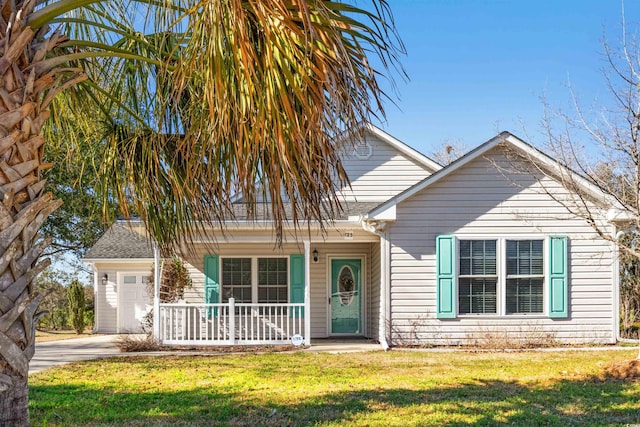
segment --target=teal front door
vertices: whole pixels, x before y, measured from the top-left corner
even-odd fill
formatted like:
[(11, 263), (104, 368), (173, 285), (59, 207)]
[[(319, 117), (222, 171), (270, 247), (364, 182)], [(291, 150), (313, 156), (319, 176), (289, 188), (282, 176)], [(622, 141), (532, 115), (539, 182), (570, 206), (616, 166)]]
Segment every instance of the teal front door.
[(361, 259), (331, 259), (331, 295), (330, 299), (331, 321), (331, 334), (362, 334), (362, 311), (361, 307), (362, 297), (362, 276), (361, 272), (362, 268), (362, 263)]

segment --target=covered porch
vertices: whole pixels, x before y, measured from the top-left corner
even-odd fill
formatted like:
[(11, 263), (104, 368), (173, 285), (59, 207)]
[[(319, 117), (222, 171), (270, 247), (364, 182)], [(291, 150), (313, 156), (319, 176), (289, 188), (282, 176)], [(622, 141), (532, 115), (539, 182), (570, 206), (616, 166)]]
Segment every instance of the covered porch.
[(227, 304), (193, 304), (185, 303), (161, 304), (159, 313), (160, 343), (170, 345), (219, 345), (290, 344), (293, 337), (300, 337), (301, 344), (309, 344), (303, 340), (308, 330), (304, 315), (305, 304), (236, 304), (234, 298), (230, 298)]
[[(314, 339), (341, 338), (352, 337), (379, 340), (381, 275), (380, 270), (380, 238), (372, 233), (351, 228), (347, 230), (335, 230), (326, 236), (283, 244), (281, 248), (274, 248), (271, 236), (260, 238), (241, 230), (216, 245), (215, 253), (203, 243), (202, 250), (197, 254), (186, 258), (193, 281), (193, 288), (185, 293), (184, 301), (177, 303), (160, 303), (157, 284), (154, 295), (154, 336), (161, 343), (167, 345), (260, 345), (301, 343), (309, 347)], [(159, 278), (160, 272), (156, 268), (154, 275)], [(155, 265), (159, 265), (158, 253)]]

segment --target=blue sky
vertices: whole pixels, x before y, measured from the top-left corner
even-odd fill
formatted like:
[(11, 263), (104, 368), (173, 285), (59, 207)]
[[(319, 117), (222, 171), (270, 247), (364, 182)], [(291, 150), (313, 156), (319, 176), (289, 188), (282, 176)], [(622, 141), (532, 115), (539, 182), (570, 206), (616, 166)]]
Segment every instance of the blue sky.
[[(604, 38), (611, 46), (619, 46), (622, 33), (622, 2), (615, 0), (511, 0), (389, 0), (399, 32), (408, 52), (402, 61), (410, 79), (407, 83), (397, 78), (398, 106), (387, 104), (387, 122), (379, 125), (393, 136), (426, 154), (430, 154), (447, 141), (459, 141), (470, 149), (489, 139), (500, 131), (506, 130), (523, 137), (528, 136), (531, 143), (540, 144), (542, 140), (540, 123), (544, 110), (542, 96), (554, 108), (570, 109), (569, 83), (585, 106), (607, 97), (602, 71), (605, 67), (603, 43)], [(640, 0), (627, 0), (624, 6), (628, 30), (636, 30), (640, 16)]]

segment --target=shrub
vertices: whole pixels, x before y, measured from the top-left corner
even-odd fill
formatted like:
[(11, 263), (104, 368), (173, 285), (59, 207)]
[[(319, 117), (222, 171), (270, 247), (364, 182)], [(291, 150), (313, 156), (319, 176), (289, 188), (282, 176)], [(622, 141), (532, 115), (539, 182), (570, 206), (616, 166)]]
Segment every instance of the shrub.
[[(184, 289), (192, 287), (192, 280), (188, 270), (183, 261), (178, 258), (173, 258), (163, 262), (161, 272), (161, 277), (159, 289), (160, 301), (167, 303), (176, 302), (184, 297)], [(149, 295), (154, 295), (154, 278), (153, 269), (147, 286)]]
[(69, 304), (69, 315), (72, 327), (73, 327), (77, 334), (83, 333), (86, 325), (84, 316), (86, 303), (85, 299), (84, 288), (80, 282), (75, 278), (71, 283), (67, 291), (68, 302)]
[(116, 340), (116, 344), (121, 352), (135, 352), (158, 351), (163, 350), (163, 347), (152, 337), (148, 335), (144, 336), (136, 335), (122, 335)]

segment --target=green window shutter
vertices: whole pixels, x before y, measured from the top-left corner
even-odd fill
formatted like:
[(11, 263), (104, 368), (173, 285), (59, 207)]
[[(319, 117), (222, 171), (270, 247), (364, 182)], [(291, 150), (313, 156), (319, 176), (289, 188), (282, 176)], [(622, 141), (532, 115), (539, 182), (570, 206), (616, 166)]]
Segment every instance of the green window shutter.
[(438, 236), (436, 239), (436, 260), (437, 264), (436, 268), (437, 282), (437, 318), (447, 319), (448, 318), (455, 318), (457, 314), (457, 283), (456, 252), (456, 240), (455, 236)]
[(567, 318), (568, 316), (568, 238), (565, 236), (551, 236), (550, 240), (549, 259), (549, 317), (556, 318)]
[[(290, 275), (289, 292), (289, 303), (304, 303), (305, 283), (305, 260), (304, 255), (294, 254), (296, 255), (290, 255), (290, 262), (289, 271)], [(292, 317), (297, 317), (297, 310), (292, 310)], [(304, 314), (303, 308), (301, 312), (303, 318)]]
[[(218, 255), (205, 255), (204, 260), (205, 288), (205, 303), (215, 304), (220, 302), (219, 257)], [(217, 309), (214, 309), (214, 316), (217, 316)]]

